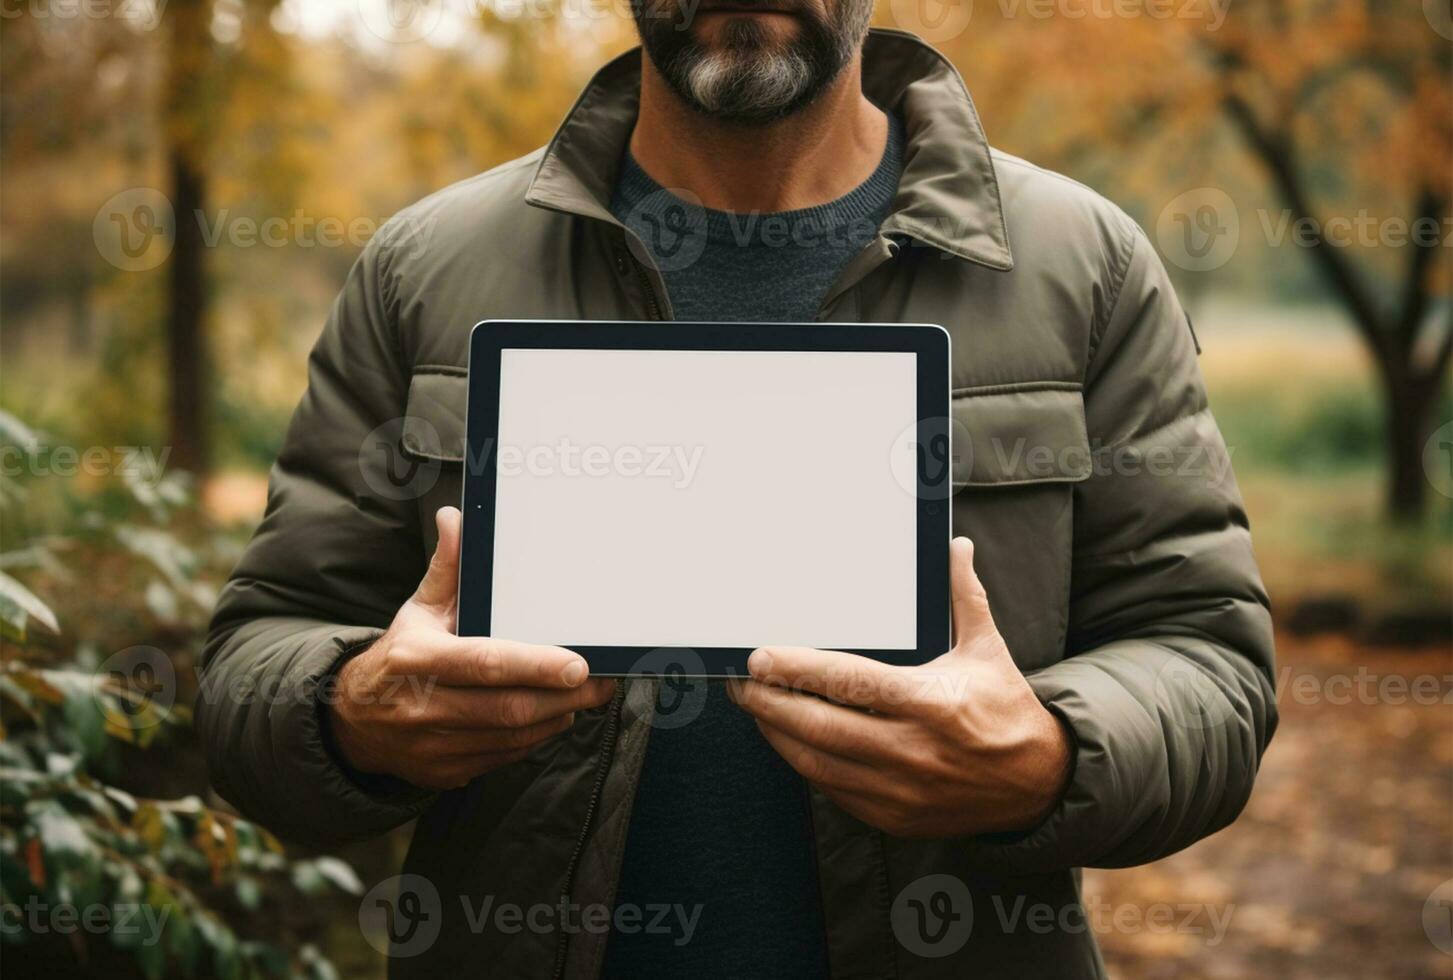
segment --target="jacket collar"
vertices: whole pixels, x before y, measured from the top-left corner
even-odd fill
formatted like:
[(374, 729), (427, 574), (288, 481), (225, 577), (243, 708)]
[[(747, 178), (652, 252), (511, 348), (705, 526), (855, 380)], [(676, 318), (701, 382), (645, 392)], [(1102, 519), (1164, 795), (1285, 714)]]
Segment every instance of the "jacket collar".
[[(904, 165), (899, 188), (881, 230), (884, 236), (903, 235), (993, 269), (1009, 270), (1013, 264), (990, 150), (973, 103), (958, 72), (940, 53), (909, 33), (874, 29), (864, 43), (863, 90), (876, 105), (899, 112), (905, 127)], [(532, 205), (617, 223), (608, 206), (622, 153), (638, 113), (641, 49), (635, 48), (605, 64), (589, 82), (547, 147), (525, 198)]]

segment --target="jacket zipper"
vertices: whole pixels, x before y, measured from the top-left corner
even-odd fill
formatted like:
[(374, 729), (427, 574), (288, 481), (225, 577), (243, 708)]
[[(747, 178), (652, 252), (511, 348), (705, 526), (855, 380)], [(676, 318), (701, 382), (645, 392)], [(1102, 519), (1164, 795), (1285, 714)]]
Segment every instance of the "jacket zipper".
[[(563, 896), (568, 897), (572, 894), (575, 875), (580, 858), (588, 839), (594, 815), (598, 807), (604, 785), (613, 757), (619, 729), (624, 698), (625, 683), (619, 683), (613, 697), (603, 736), (591, 793), (581, 828), (567, 865)], [(558, 941), (554, 974), (555, 980), (563, 979), (566, 962), (569, 933), (562, 930)]]
[(638, 261), (635, 265), (641, 285), (647, 298), (648, 315), (651, 320), (663, 320), (662, 312), (656, 295), (655, 288), (648, 274), (643, 266)]

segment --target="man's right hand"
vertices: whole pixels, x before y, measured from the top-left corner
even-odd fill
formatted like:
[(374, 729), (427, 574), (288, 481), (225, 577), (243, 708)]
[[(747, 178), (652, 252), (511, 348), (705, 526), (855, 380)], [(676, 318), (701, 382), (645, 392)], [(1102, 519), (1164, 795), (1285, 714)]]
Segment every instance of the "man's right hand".
[(570, 728), (576, 711), (599, 706), (612, 698), (614, 680), (589, 678), (587, 661), (569, 650), (497, 639), (455, 636), (461, 512), (449, 506), (437, 512), (438, 545), (425, 577), (382, 636), (341, 668), (328, 706), (333, 742), (349, 764), (359, 772), (391, 775), (424, 788), (442, 790), (462, 786), (479, 775), (522, 758), (537, 744)]

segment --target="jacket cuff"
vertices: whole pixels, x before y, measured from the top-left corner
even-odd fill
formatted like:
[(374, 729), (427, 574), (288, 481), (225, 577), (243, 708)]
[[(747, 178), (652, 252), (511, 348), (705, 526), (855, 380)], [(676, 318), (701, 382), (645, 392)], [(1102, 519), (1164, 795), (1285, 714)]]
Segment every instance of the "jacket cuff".
[[(273, 744), (288, 762), (275, 768), (275, 778), (298, 781), (282, 788), (282, 799), (288, 794), (298, 803), (297, 817), (285, 816), (271, 824), (280, 835), (303, 843), (335, 843), (339, 838), (360, 839), (378, 836), (419, 815), (433, 800), (434, 794), (409, 786), (365, 785), (351, 776), (329, 744), (322, 718), (327, 708), (322, 699), (336, 691), (332, 678), (338, 666), (383, 635), (378, 628), (349, 627), (333, 630), (324, 642), (310, 642), (291, 664), (287, 679), (292, 696), (279, 698), (267, 715)], [(304, 800), (316, 800), (316, 807), (303, 807)]]
[(382, 630), (369, 628), (363, 638), (346, 643), (318, 684), (315, 708), (320, 740), (333, 766), (361, 793), (378, 805), (408, 807), (429, 800), (436, 794), (390, 775), (361, 772), (349, 764), (334, 740), (330, 723), (329, 705), (338, 692), (337, 675), (345, 664), (371, 647), (382, 634)]
[(1077, 662), (1073, 658), (1025, 676), (1042, 704), (1063, 722), (1072, 739), (1072, 772), (1058, 805), (1039, 826), (1023, 834), (984, 835), (967, 841), (974, 866), (1002, 873), (1041, 873), (1095, 865), (1098, 858), (1115, 850), (1125, 836), (1135, 831), (1135, 820), (1123, 819), (1135, 811), (1146, 788), (1143, 780), (1164, 778), (1165, 773), (1137, 773), (1133, 779), (1116, 762), (1121, 759), (1147, 760), (1164, 757), (1162, 729), (1140, 701), (1115, 677), (1090, 662)]

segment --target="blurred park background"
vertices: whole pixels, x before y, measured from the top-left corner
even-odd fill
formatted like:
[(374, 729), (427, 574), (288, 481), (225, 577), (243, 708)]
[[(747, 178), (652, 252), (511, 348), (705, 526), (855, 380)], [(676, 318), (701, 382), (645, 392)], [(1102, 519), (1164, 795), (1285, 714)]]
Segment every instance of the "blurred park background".
[[(382, 976), (377, 929), (359, 921), (359, 895), (398, 869), (404, 835), (325, 856), (287, 846), (232, 814), (209, 790), (188, 712), (209, 605), (264, 506), (266, 473), (305, 381), (305, 358), (350, 263), (377, 227), (405, 203), (543, 144), (592, 70), (633, 40), (625, 0), (20, 0), (0, 7), (0, 522), (0, 722), (0, 954), (11, 975)], [(1453, 335), (1453, 16), (1443, 0), (880, 0), (876, 22), (929, 38), (961, 69), (995, 145), (1083, 181), (1118, 202), (1151, 233), (1194, 320), (1214, 409), (1232, 451), (1278, 621), (1282, 723), (1247, 813), (1234, 828), (1149, 868), (1086, 874), (1086, 903), (1116, 977), (1424, 977), (1453, 975), (1453, 407), (1447, 382)], [(159, 940), (119, 924), (128, 906), (167, 915)], [(65, 905), (112, 919), (62, 921)]]

